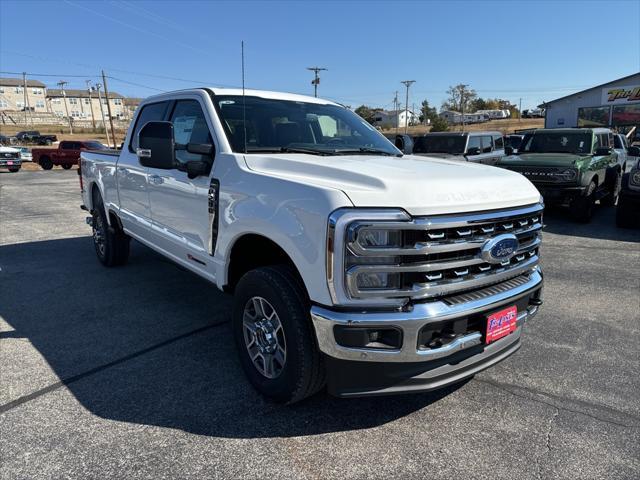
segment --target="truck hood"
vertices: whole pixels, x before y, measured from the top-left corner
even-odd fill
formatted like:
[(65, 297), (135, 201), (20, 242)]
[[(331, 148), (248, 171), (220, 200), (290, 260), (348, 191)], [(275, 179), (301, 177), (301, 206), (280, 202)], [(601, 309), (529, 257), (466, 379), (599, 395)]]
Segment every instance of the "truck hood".
[(500, 165), (509, 166), (573, 166), (591, 156), (563, 153), (525, 153), (517, 155), (511, 155), (500, 160)]
[(413, 155), (421, 157), (425, 157), (441, 159), (445, 159), (461, 161), (467, 161), (466, 157), (462, 154), (439, 153), (414, 153)]
[(315, 185), (337, 189), (345, 193), (356, 207), (401, 207), (413, 215), (445, 214), (506, 208), (536, 203), (540, 198), (539, 192), (526, 178), (515, 172), (479, 164), (411, 155), (396, 157), (364, 155), (323, 157), (300, 154), (257, 155), (244, 155), (248, 168), (254, 171)]

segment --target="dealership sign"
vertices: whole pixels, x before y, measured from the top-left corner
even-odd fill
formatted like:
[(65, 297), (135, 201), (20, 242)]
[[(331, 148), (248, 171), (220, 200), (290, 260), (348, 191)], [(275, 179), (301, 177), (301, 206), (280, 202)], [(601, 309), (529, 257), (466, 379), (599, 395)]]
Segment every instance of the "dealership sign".
[(621, 104), (631, 102), (640, 102), (640, 88), (639, 84), (634, 86), (612, 87), (602, 89), (602, 105)]

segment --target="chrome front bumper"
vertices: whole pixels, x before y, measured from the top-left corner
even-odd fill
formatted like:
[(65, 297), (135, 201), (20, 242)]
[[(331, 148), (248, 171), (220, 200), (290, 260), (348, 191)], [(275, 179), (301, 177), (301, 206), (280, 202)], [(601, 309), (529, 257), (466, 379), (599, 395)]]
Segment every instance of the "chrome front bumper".
[[(541, 271), (536, 267), (531, 273), (528, 280), (515, 288), (478, 299), (452, 305), (443, 301), (438, 301), (415, 304), (410, 311), (376, 312), (340, 312), (317, 306), (311, 307), (311, 315), (320, 350), (334, 359), (364, 362), (425, 362), (442, 358), (483, 343), (483, 334), (479, 332), (471, 332), (440, 348), (430, 349), (418, 348), (420, 330), (430, 323), (457, 319), (462, 317), (490, 312), (502, 306), (513, 304), (541, 288), (543, 281)], [(356, 348), (342, 346), (335, 341), (334, 326), (369, 327), (394, 327), (402, 330), (402, 345), (400, 349)], [(504, 350), (519, 340), (522, 330), (521, 326), (538, 312), (538, 306), (530, 305), (519, 312), (517, 318), (517, 328), (514, 332), (491, 345)]]

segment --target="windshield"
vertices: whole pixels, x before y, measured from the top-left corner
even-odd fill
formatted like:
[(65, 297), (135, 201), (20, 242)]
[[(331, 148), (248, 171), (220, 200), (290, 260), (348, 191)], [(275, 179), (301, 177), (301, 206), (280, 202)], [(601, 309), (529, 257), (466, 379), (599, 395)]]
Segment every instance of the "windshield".
[[(366, 121), (344, 107), (303, 102), (262, 98), (249, 96), (221, 96), (215, 95), (213, 99), (222, 121), (229, 141), (234, 152), (243, 152), (245, 148), (245, 130), (242, 119), (246, 118), (246, 152), (268, 152), (305, 153), (327, 155), (354, 154), (377, 154), (401, 156), (399, 150)], [(245, 105), (243, 113), (243, 100)]]
[(99, 142), (95, 141), (92, 141), (88, 142), (84, 142), (85, 145), (87, 149), (96, 150), (108, 149), (107, 148), (107, 147)]
[(460, 155), (464, 153), (466, 142), (466, 137), (458, 135), (453, 136), (443, 135), (427, 135), (416, 139), (413, 150), (414, 153), (439, 153), (456, 154)]
[(591, 132), (578, 131), (574, 132), (551, 132), (544, 131), (526, 135), (520, 147), (519, 152), (524, 153), (561, 153), (584, 154), (591, 154), (592, 138)]

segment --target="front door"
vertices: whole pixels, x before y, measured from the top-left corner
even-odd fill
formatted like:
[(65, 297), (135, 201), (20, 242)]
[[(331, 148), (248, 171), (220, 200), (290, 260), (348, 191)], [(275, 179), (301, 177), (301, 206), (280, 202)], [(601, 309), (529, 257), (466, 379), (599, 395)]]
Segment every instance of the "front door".
[[(213, 271), (212, 259), (208, 253), (208, 244), (210, 232), (208, 206), (209, 174), (190, 179), (185, 171), (180, 168), (169, 170), (149, 168), (148, 176), (149, 182), (149, 196), (155, 241), (160, 248), (183, 263), (210, 276)], [(169, 119), (173, 123), (176, 148), (176, 159), (179, 165), (185, 165), (188, 161), (205, 160), (212, 165), (213, 159), (204, 155), (189, 153), (186, 149), (187, 144), (213, 144), (211, 130), (201, 104), (197, 98), (176, 101)]]

